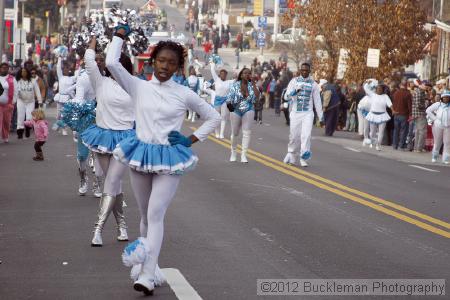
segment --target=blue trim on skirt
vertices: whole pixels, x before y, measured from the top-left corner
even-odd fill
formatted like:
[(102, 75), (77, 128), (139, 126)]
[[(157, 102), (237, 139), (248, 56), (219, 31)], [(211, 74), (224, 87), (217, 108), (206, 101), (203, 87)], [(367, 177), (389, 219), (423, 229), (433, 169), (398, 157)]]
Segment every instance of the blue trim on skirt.
[(87, 146), (91, 151), (104, 154), (111, 154), (118, 144), (123, 140), (129, 137), (135, 136), (135, 129), (122, 130), (118, 130), (106, 129), (96, 126), (95, 124), (90, 126), (82, 132), (81, 137), (83, 144)]
[(113, 152), (114, 157), (118, 160), (128, 165), (133, 169), (140, 172), (147, 173), (165, 174), (174, 175), (181, 175), (188, 171), (193, 170), (198, 162), (198, 158), (189, 147), (178, 144), (173, 146), (169, 145), (153, 144), (145, 143), (139, 140), (136, 136), (132, 136), (121, 141)]

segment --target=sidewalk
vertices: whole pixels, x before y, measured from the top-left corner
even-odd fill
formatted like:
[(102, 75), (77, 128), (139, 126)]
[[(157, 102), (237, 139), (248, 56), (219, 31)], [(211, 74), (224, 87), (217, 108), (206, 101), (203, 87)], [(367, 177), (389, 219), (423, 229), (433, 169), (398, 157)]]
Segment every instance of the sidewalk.
[(357, 134), (358, 133), (343, 131), (336, 131), (332, 137), (324, 136), (323, 133), (323, 129), (315, 129), (315, 134), (313, 134), (313, 139), (323, 141), (341, 146), (351, 151), (365, 153), (385, 158), (403, 162), (410, 164), (416, 164), (440, 167), (450, 167), (450, 165), (446, 165), (441, 162), (440, 157), (437, 163), (431, 163), (431, 152), (418, 153), (407, 151), (395, 150), (390, 146), (386, 145), (382, 146), (382, 151), (376, 151), (375, 148), (369, 148), (369, 146), (362, 146), (362, 141)]

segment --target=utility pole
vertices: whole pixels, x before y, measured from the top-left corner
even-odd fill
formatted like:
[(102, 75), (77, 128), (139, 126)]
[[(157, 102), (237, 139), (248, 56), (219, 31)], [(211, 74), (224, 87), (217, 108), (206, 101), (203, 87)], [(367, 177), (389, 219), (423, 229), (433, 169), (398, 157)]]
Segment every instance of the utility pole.
[(22, 28), (24, 28), (24, 24), (25, 12), (25, 1), (27, 0), (21, 0), (22, 6)]
[(4, 5), (5, 1), (0, 1), (0, 59), (1, 59), (3, 55), (4, 43)]
[(219, 17), (218, 23), (219, 29), (219, 37), (222, 37), (222, 18), (224, 11), (225, 6), (224, 4), (225, 0), (219, 0), (219, 7), (218, 11)]
[(274, 35), (274, 40), (273, 38), (274, 48), (277, 41), (277, 37), (279, 24), (279, 0), (273, 0), (275, 1), (274, 8), (274, 31), (273, 29)]
[(90, 13), (91, 4), (91, 0), (86, 0), (86, 7), (85, 16), (88, 17), (89, 17)]
[(47, 18), (47, 36), (50, 36), (50, 11), (46, 11), (45, 13)]

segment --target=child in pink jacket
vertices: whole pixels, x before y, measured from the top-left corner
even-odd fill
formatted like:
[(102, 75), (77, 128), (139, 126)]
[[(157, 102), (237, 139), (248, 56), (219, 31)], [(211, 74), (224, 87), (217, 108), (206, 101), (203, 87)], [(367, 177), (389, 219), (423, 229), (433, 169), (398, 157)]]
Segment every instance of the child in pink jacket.
[(32, 111), (32, 120), (25, 121), (24, 125), (28, 127), (33, 127), (35, 136), (35, 141), (34, 148), (36, 152), (36, 156), (32, 160), (39, 161), (45, 160), (42, 151), (42, 147), (45, 143), (47, 139), (48, 135), (48, 123), (45, 119), (45, 115), (43, 110), (39, 109)]

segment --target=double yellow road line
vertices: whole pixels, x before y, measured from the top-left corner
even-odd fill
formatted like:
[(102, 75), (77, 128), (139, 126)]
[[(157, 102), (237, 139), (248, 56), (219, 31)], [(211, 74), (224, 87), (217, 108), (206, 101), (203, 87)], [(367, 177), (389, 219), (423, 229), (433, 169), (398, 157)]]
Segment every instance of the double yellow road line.
[[(307, 183), (340, 196), (344, 198), (371, 208), (375, 210), (391, 216), (446, 238), (450, 238), (450, 223), (443, 221), (395, 203), (369, 194), (364, 192), (344, 185), (312, 173), (287, 164), (258, 152), (248, 149), (247, 157), (263, 165)], [(230, 141), (226, 139), (218, 139), (209, 135), (208, 139), (226, 148), (230, 148)], [(240, 145), (237, 150), (240, 152)], [(191, 127), (194, 131), (196, 128)]]

